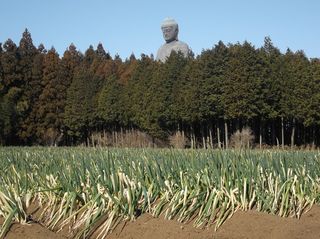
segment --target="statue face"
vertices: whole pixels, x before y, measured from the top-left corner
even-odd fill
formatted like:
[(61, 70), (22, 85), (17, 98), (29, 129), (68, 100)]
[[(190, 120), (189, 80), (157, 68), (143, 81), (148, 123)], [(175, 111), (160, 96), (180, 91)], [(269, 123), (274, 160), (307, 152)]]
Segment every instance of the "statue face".
[(169, 26), (164, 26), (161, 28), (163, 33), (163, 36), (166, 42), (168, 43), (172, 41), (177, 39), (178, 33), (178, 26), (176, 25), (167, 25)]

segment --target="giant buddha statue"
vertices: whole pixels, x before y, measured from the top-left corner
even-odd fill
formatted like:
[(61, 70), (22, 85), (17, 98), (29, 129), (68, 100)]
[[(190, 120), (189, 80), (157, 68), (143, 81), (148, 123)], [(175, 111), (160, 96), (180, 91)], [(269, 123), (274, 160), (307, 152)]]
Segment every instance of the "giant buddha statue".
[(183, 42), (178, 40), (178, 36), (179, 28), (177, 23), (174, 19), (170, 18), (166, 18), (163, 22), (161, 26), (161, 28), (165, 42), (159, 49), (157, 53), (156, 60), (161, 60), (159, 61), (165, 62), (166, 60), (170, 55), (172, 51), (179, 52), (181, 52), (186, 58), (190, 53), (191, 51), (187, 44)]

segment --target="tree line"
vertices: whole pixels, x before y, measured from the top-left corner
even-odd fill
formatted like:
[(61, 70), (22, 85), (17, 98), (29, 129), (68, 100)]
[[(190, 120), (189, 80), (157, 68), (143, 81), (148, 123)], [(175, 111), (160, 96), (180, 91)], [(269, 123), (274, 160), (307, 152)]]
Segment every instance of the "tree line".
[(310, 59), (301, 51), (294, 52), (289, 49), (284, 53), (274, 46), (270, 38), (266, 36), (263, 47), (257, 48), (248, 42), (225, 45), (221, 40), (210, 49), (203, 50), (200, 55), (184, 58), (182, 54), (173, 52), (165, 63), (155, 61), (154, 57), (142, 54), (138, 60), (133, 54), (123, 61), (118, 55), (112, 58), (100, 43), (95, 50), (91, 45), (83, 55), (72, 43), (60, 57), (53, 47), (48, 51), (41, 43), (38, 47), (34, 46), (30, 33), (26, 28), (18, 45), (10, 39), (0, 45), (0, 144), (6, 145), (76, 145), (87, 142), (94, 133), (111, 132), (123, 132), (127, 130), (138, 130), (147, 134), (155, 142), (160, 140), (166, 145), (170, 136), (181, 131), (192, 145), (186, 145), (192, 147), (228, 147), (230, 136), (236, 131), (249, 126), (255, 137), (255, 143), (259, 145), (320, 145), (320, 58)]

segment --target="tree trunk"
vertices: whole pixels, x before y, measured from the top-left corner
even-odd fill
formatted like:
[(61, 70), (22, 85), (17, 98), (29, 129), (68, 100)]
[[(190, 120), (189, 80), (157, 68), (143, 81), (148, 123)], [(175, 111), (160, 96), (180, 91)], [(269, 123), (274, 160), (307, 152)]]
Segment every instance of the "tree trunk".
[(294, 143), (295, 137), (295, 118), (293, 118), (292, 126), (291, 141), (291, 148), (295, 147), (294, 146), (295, 141)]
[(217, 124), (217, 134), (218, 148), (221, 148), (220, 131), (219, 125), (219, 121)]
[(284, 119), (285, 118), (281, 117), (281, 137), (282, 149), (284, 149)]
[(263, 126), (263, 122), (261, 119), (259, 127), (259, 148), (262, 149), (262, 134)]
[[(240, 119), (236, 119), (236, 131), (239, 130), (240, 132)], [(231, 132), (234, 132), (232, 130), (231, 128)]]
[(228, 149), (228, 126), (226, 121), (224, 122), (225, 132), (225, 148)]
[(278, 142), (276, 142), (275, 127), (275, 123), (273, 118), (272, 122), (272, 126), (271, 124), (272, 130), (271, 128), (272, 133), (272, 137), (271, 135), (272, 138), (271, 141), (273, 146), (277, 144), (278, 146)]
[(312, 126), (312, 149), (316, 148), (315, 147), (315, 126)]
[(212, 132), (212, 124), (209, 129), (209, 136), (210, 148), (213, 149), (213, 145)]
[(92, 132), (91, 135), (92, 146), (95, 147), (94, 136), (94, 134)]
[(194, 141), (193, 132), (193, 128), (191, 125), (191, 129), (190, 132), (191, 130), (190, 134), (191, 144), (191, 149), (194, 149)]
[(88, 136), (87, 139), (87, 147), (90, 147), (90, 140)]
[(203, 149), (206, 149), (206, 141), (204, 131), (204, 127), (202, 124), (201, 128), (202, 128), (201, 132), (202, 130), (202, 139)]

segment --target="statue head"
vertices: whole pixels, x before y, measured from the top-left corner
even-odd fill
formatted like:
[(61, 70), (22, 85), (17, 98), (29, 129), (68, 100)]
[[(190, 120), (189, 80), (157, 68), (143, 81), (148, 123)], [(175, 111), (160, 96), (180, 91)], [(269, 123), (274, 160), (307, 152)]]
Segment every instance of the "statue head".
[(163, 36), (165, 40), (167, 43), (171, 42), (175, 40), (178, 40), (178, 32), (179, 30), (177, 22), (174, 19), (170, 18), (166, 18), (161, 25), (161, 29), (163, 33)]

